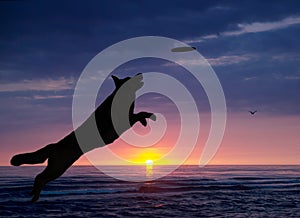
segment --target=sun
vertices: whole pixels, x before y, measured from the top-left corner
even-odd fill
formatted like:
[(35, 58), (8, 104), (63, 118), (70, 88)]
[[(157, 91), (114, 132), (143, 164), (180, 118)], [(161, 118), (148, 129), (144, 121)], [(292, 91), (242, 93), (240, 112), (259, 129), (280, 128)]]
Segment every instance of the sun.
[(153, 164), (153, 160), (148, 159), (148, 160), (145, 161), (146, 165), (148, 166), (152, 166)]

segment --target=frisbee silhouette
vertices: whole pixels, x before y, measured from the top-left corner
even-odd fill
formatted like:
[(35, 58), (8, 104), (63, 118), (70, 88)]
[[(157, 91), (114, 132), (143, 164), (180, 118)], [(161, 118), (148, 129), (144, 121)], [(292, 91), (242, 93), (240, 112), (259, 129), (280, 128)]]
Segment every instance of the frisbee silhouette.
[(185, 46), (183, 47), (177, 47), (170, 50), (173, 52), (187, 52), (192, 51), (197, 49), (194, 47)]

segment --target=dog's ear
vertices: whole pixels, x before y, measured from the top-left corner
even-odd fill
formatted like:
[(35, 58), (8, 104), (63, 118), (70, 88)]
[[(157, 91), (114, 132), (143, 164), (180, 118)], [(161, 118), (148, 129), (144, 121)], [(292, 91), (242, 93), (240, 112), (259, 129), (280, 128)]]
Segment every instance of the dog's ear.
[(113, 75), (111, 76), (113, 80), (116, 87), (119, 87), (121, 82), (120, 83), (120, 79), (117, 77)]

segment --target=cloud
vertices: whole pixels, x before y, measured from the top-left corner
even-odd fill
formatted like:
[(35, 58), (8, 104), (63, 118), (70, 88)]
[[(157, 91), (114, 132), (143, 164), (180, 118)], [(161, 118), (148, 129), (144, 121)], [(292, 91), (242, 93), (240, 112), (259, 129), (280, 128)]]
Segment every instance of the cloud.
[(288, 76), (284, 77), (284, 79), (291, 80), (300, 80), (300, 76)]
[[(184, 59), (178, 61), (179, 64), (186, 64), (196, 66), (207, 65), (207, 61), (212, 66), (224, 66), (242, 63), (243, 62), (245, 62), (251, 59), (253, 57), (250, 55), (223, 55), (225, 56), (221, 56), (213, 58), (206, 58), (206, 61), (204, 59), (203, 61), (199, 61)], [(162, 65), (165, 66), (176, 66), (176, 64), (174, 63), (166, 63)]]
[(209, 63), (213, 66), (224, 66), (228, 65), (237, 64), (247, 61), (251, 59), (251, 56), (249, 55), (239, 55), (241, 56), (235, 55), (225, 55), (215, 58), (209, 58), (207, 59)]
[(184, 40), (185, 43), (198, 43), (203, 42), (207, 40), (216, 39), (220, 37), (221, 36), (234, 36), (241, 35), (249, 33), (255, 33), (271, 31), (287, 28), (293, 25), (297, 25), (300, 24), (300, 17), (287, 17), (279, 21), (269, 22), (261, 22), (245, 23), (241, 23), (237, 24), (238, 30), (228, 31), (221, 32), (216, 34), (205, 35), (201, 37)]
[(300, 54), (294, 53), (283, 53), (279, 54), (276, 54), (272, 55), (271, 59), (272, 58), (275, 61), (283, 62), (292, 61), (299, 62), (300, 60)]
[(74, 88), (76, 80), (73, 77), (69, 78), (61, 77), (57, 79), (41, 79), (25, 80), (16, 82), (4, 83), (0, 83), (0, 92), (6, 92), (25, 91), (56, 91), (69, 90)]
[(260, 32), (271, 31), (279, 29), (283, 29), (288, 27), (292, 25), (295, 25), (300, 24), (300, 17), (288, 17), (284, 19), (279, 21), (271, 22), (256, 22), (249, 24), (238, 24), (239, 30), (235, 31), (228, 31), (221, 34), (224, 35), (228, 35), (226, 36), (235, 35), (239, 35), (249, 33), (256, 33)]
[(37, 100), (52, 99), (61, 99), (69, 97), (70, 96), (64, 95), (35, 95), (34, 94), (33, 99)]
[(255, 80), (259, 77), (255, 76), (251, 76), (253, 77), (245, 77), (244, 80), (246, 81)]

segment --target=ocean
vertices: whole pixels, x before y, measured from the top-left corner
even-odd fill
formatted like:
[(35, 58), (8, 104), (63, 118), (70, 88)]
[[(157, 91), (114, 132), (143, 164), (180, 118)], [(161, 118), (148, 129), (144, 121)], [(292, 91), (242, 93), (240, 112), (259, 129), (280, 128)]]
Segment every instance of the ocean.
[[(0, 167), (0, 217), (138, 217), (300, 217), (300, 166), (207, 166), (203, 168), (196, 166), (182, 166), (169, 175), (154, 181), (140, 183), (119, 181), (104, 174), (94, 167), (90, 166), (73, 166), (61, 177), (47, 185), (42, 192), (39, 201), (35, 204), (30, 203), (30, 193), (34, 178), (45, 167), (35, 167), (26, 166), (22, 167)], [(150, 177), (155, 173), (166, 170), (167, 166), (153, 166), (150, 171), (143, 166), (107, 166), (108, 169), (122, 173), (146, 172)]]

